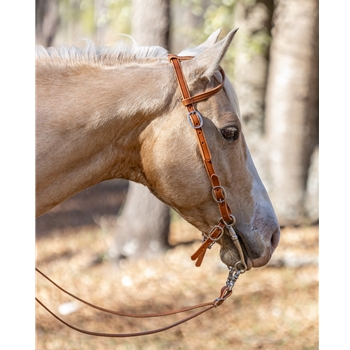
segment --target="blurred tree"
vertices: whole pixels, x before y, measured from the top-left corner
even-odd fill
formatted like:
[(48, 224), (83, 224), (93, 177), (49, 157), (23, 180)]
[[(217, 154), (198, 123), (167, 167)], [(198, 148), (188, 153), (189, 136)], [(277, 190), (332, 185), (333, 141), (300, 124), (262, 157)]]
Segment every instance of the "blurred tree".
[(206, 39), (204, 32), (203, 34), (204, 15), (210, 3), (210, 0), (201, 0), (199, 5), (195, 0), (190, 1), (186, 0), (172, 0), (172, 16), (173, 20), (172, 47), (172, 51), (175, 55), (186, 48), (189, 48), (195, 46)]
[(240, 28), (238, 34), (235, 38), (233, 44), (235, 49), (234, 56), (233, 74), (234, 78), (233, 81), (238, 96), (244, 128), (244, 133), (255, 163), (264, 182), (266, 177), (267, 167), (266, 155), (268, 154), (265, 149), (264, 145), (265, 99), (269, 58), (269, 53), (271, 38), (272, 17), (274, 8), (274, 0), (258, 0), (254, 1), (240, 0), (235, 3), (234, 12), (234, 26)]
[[(169, 49), (169, 38), (171, 34), (172, 52), (177, 53), (182, 49), (200, 44), (216, 29), (223, 28), (222, 36), (236, 26), (240, 29), (222, 64), (228, 76), (234, 84), (240, 103), (245, 135), (260, 174), (268, 190), (281, 223), (285, 225), (318, 220), (318, 27), (318, 0), (171, 0), (166, 1), (92, 0), (36, 0), (36, 43), (47, 46), (70, 42), (78, 37), (86, 37), (103, 44), (113, 44), (119, 33), (132, 34), (138, 43), (144, 45), (160, 45)], [(172, 31), (170, 35), (170, 2), (172, 9)]]
[(240, 104), (243, 107), (241, 113), (245, 128), (244, 130), (245, 134), (250, 140), (249, 144), (257, 145), (263, 134), (264, 128), (265, 97), (267, 78), (272, 19), (274, 5), (274, 0), (261, 0), (253, 1), (241, 0), (236, 2), (234, 10), (234, 25), (240, 28), (234, 40), (235, 53), (234, 72), (234, 81)]
[(312, 184), (307, 181), (312, 155), (318, 144), (318, 0), (279, 0), (274, 15), (274, 27), (272, 33), (272, 43), (270, 55), (270, 62), (266, 101), (266, 138), (270, 155), (270, 162), (269, 166), (271, 178), (270, 194), (281, 224), (284, 225), (304, 223), (307, 218), (307, 212), (305, 200), (307, 195), (307, 183), (312, 189)]
[(93, 22), (95, 26), (95, 40), (97, 44), (104, 43), (105, 32), (106, 30), (107, 17), (106, 15), (108, 11), (107, 4), (108, 2), (104, 0), (94, 0), (93, 9), (94, 7), (94, 17)]
[(130, 34), (130, 15), (131, 7), (130, 0), (56, 0), (58, 3), (58, 10), (61, 20), (61, 24), (55, 40), (55, 45), (63, 44), (67, 43), (71, 45), (72, 41), (82, 37), (90, 39), (97, 44), (113, 45), (118, 34)]
[[(186, 48), (197, 46), (206, 40), (211, 33), (220, 28), (222, 29), (221, 38), (228, 34), (228, 32), (234, 28), (234, 11), (237, 0), (227, 0), (223, 1), (219, 0), (172, 0), (173, 25), (172, 38), (173, 52), (176, 53)], [(230, 46), (223, 60), (222, 65), (227, 75), (232, 78), (233, 77), (234, 55), (235, 49)]]
[(139, 45), (151, 46), (156, 45), (169, 49), (170, 27), (170, 0), (132, 0), (132, 35), (133, 37)]
[[(233, 50), (229, 51), (222, 64), (228, 76), (232, 78), (239, 99), (245, 135), (261, 177), (269, 192), (281, 224), (284, 225), (317, 222), (318, 216), (318, 2), (314, 0), (301, 1), (248, 0), (205, 1), (197, 0), (173, 0), (177, 7), (176, 11), (183, 16), (177, 20), (177, 41), (183, 39), (196, 45), (203, 41), (207, 35), (219, 27), (223, 28), (223, 34), (234, 27), (240, 28), (233, 44)], [(189, 9), (196, 25), (194, 29), (185, 18), (183, 9)], [(272, 26), (274, 35), (270, 36)]]
[(59, 27), (60, 22), (60, 18), (58, 10), (58, 0), (35, 0), (35, 24), (36, 40), (36, 44), (46, 46), (51, 46)]
[[(169, 248), (168, 238), (170, 225), (170, 208), (151, 194), (147, 187), (137, 183), (129, 182), (129, 187), (127, 197), (122, 212), (117, 221), (115, 239), (113, 245), (109, 251), (111, 257), (116, 260), (123, 258), (153, 257), (165, 251)], [(170, 0), (133, 0), (132, 5), (132, 35), (138, 44), (148, 46), (158, 45), (169, 49), (170, 19)]]

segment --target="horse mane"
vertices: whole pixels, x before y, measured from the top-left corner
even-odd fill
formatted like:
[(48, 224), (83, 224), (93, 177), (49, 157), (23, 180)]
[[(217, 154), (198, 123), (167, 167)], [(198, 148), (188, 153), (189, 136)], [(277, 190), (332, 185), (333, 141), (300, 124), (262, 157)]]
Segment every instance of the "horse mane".
[[(110, 66), (130, 66), (134, 64), (143, 64), (153, 62), (161, 58), (167, 58), (168, 51), (160, 46), (139, 46), (131, 36), (125, 35), (121, 37), (131, 39), (131, 44), (124, 41), (126, 40), (119, 40), (114, 47), (107, 46), (103, 45), (97, 46), (90, 40), (84, 38), (79, 40), (86, 43), (84, 47), (62, 45), (57, 47), (53, 47), (45, 48), (41, 45), (36, 46), (36, 61), (42, 65), (57, 66), (65, 67), (70, 66), (74, 67), (79, 65)], [(235, 91), (229, 80), (226, 79), (224, 86), (226, 92), (231, 102), (237, 109), (238, 116), (240, 117), (238, 101)], [(185, 56), (189, 55), (196, 56), (205, 49), (200, 46), (193, 49), (186, 49), (177, 54), (180, 56)], [(217, 72), (217, 78), (220, 76)]]
[(159, 46), (140, 46), (130, 37), (133, 40), (131, 44), (120, 41), (113, 47), (101, 45), (97, 47), (91, 40), (85, 39), (80, 39), (85, 42), (85, 46), (83, 47), (60, 45), (62, 46), (45, 48), (42, 46), (36, 46), (36, 62), (42, 64), (47, 64), (55, 66), (65, 66), (70, 65), (74, 66), (82, 64), (105, 66), (129, 65), (147, 63), (153, 62), (160, 58), (166, 58), (169, 51)]

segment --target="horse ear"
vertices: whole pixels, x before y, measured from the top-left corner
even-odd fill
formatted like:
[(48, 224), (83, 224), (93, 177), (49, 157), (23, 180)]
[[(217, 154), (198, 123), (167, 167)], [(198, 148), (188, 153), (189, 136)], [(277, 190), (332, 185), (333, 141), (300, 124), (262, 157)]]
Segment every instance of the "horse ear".
[(210, 35), (206, 41), (197, 47), (183, 50), (177, 55), (180, 56), (196, 56), (198, 55), (206, 49), (214, 45), (217, 41), (222, 29), (218, 29)]
[[(219, 68), (219, 65), (224, 56), (236, 33), (238, 29), (237, 28), (228, 33), (228, 34), (225, 38), (218, 42), (206, 48), (195, 57), (191, 60), (183, 62), (183, 68), (185, 73), (188, 78), (188, 83), (192, 85), (195, 81), (200, 80), (205, 78), (209, 80)], [(212, 35), (216, 33), (215, 31)], [(207, 41), (211, 38), (209, 37)], [(205, 43), (201, 44), (204, 45)]]
[(222, 30), (221, 28), (211, 34), (205, 42), (198, 46), (198, 48), (207, 48), (213, 46), (217, 41)]

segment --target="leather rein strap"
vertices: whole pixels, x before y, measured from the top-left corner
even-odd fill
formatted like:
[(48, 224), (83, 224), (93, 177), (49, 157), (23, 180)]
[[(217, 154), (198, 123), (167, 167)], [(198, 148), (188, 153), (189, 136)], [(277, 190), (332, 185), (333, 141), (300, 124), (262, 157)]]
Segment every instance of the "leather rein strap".
[[(68, 327), (74, 330), (84, 334), (103, 337), (109, 337), (120, 338), (141, 336), (153, 334), (161, 332), (170, 329), (188, 321), (208, 311), (221, 305), (232, 293), (232, 288), (228, 285), (224, 286), (221, 290), (219, 298), (215, 299), (213, 302), (209, 302), (168, 312), (148, 314), (133, 314), (115, 311), (100, 307), (86, 301), (65, 290), (53, 281), (42, 272), (36, 268), (37, 272), (63, 292), (94, 309), (107, 313), (123, 317), (140, 318), (148, 318), (168, 316), (185, 312), (201, 308), (203, 309), (177, 322), (171, 324), (164, 327), (147, 331), (131, 333), (106, 333), (89, 331), (79, 328), (68, 323), (54, 313), (36, 297), (35, 300), (53, 316), (59, 321)], [(236, 281), (239, 274), (235, 279)]]
[(203, 159), (204, 165), (212, 187), (212, 194), (215, 201), (217, 202), (221, 216), (218, 224), (213, 227), (198, 250), (191, 257), (192, 260), (196, 260), (196, 266), (200, 266), (205, 254), (206, 250), (222, 237), (226, 228), (239, 253), (241, 259), (233, 267), (229, 267), (229, 274), (225, 286), (221, 288), (220, 296), (212, 302), (204, 303), (168, 312), (148, 314), (133, 314), (115, 311), (97, 306), (86, 301), (65, 290), (53, 281), (37, 268), (35, 270), (56, 287), (71, 297), (93, 308), (103, 312), (124, 317), (142, 318), (159, 317), (167, 316), (185, 312), (197, 309), (203, 309), (179, 321), (158, 329), (140, 332), (130, 333), (105, 333), (89, 331), (79, 328), (68, 323), (54, 313), (37, 298), (36, 301), (54, 317), (69, 328), (84, 334), (96, 336), (122, 338), (148, 335), (158, 333), (172, 328), (188, 321), (208, 311), (221, 305), (232, 293), (232, 289), (236, 281), (241, 273), (245, 272), (247, 267), (244, 259), (244, 255), (237, 236), (233, 228), (236, 221), (226, 201), (226, 192), (220, 182), (219, 178), (214, 169), (211, 156), (205, 136), (202, 128), (203, 124), (203, 117), (195, 107), (196, 103), (205, 100), (218, 92), (224, 85), (225, 74), (222, 68), (219, 69), (222, 77), (222, 82), (217, 86), (200, 94), (191, 96), (185, 79), (182, 72), (180, 60), (185, 60), (192, 59), (192, 56), (182, 56), (168, 55), (168, 59), (173, 65), (181, 90), (183, 98), (182, 102), (188, 111), (188, 120), (190, 124), (195, 130), (200, 151)]

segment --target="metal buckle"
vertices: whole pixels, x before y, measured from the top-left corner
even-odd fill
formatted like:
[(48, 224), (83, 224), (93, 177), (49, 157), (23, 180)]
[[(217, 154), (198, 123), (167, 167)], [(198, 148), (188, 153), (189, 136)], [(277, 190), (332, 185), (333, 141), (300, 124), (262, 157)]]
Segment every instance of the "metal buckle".
[[(225, 188), (221, 186), (214, 186), (212, 189), (212, 195), (215, 201), (216, 202), (220, 204), (225, 202), (226, 196), (227, 196)], [(218, 200), (215, 194), (215, 190), (217, 189), (220, 188), (222, 190), (224, 199), (220, 200), (222, 199)], [(225, 224), (226, 226), (226, 223)]]
[(221, 217), (222, 222), (223, 222), (228, 229), (229, 229), (229, 228), (234, 226), (236, 222), (236, 218), (231, 214), (228, 215), (231, 217), (232, 221), (233, 222), (229, 224)]
[[(197, 129), (201, 128), (203, 125), (203, 118), (201, 114), (196, 110), (189, 112), (187, 116), (189, 122), (192, 128)], [(196, 114), (200, 121), (200, 125), (199, 126), (195, 126), (192, 121), (191, 116), (192, 114)]]
[[(221, 226), (217, 225), (215, 225), (210, 231), (208, 235), (204, 235), (204, 233), (202, 234), (207, 237), (204, 238), (209, 239), (212, 241), (212, 242), (208, 248), (209, 249), (211, 249), (212, 245), (222, 238), (223, 234), (224, 234), (224, 230)], [(215, 238), (211, 237), (211, 235), (217, 228), (221, 230), (221, 231), (218, 237)]]

